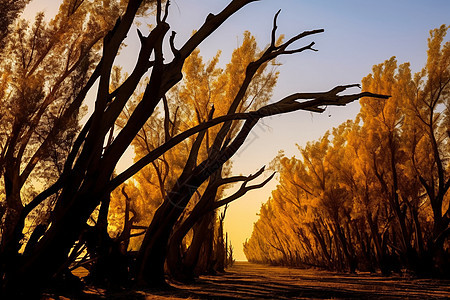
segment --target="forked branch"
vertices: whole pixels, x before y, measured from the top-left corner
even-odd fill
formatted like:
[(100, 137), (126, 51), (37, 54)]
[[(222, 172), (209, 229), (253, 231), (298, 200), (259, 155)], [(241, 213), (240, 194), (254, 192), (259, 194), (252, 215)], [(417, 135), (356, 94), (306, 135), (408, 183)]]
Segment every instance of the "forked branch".
[(264, 166), (262, 169), (253, 175), (249, 175), (245, 181), (241, 184), (241, 186), (238, 191), (237, 191), (233, 194), (221, 200), (214, 202), (214, 203), (210, 210), (213, 210), (230, 203), (246, 194), (248, 191), (261, 188), (265, 186), (274, 176), (275, 172), (270, 175), (267, 179), (260, 183), (255, 185), (247, 186), (248, 183), (261, 175), (264, 170)]
[(312, 42), (306, 46), (294, 49), (288, 50), (287, 48), (295, 42), (305, 37), (319, 33), (324, 32), (324, 29), (318, 29), (309, 31), (305, 31), (289, 39), (288, 41), (277, 46), (276, 43), (276, 35), (278, 27), (277, 24), (277, 20), (281, 10), (279, 10), (275, 15), (273, 21), (273, 27), (271, 33), (271, 43), (260, 59), (267, 61), (273, 59), (279, 55), (288, 54), (293, 54), (305, 51), (306, 50), (319, 51), (311, 47), (316, 43)]

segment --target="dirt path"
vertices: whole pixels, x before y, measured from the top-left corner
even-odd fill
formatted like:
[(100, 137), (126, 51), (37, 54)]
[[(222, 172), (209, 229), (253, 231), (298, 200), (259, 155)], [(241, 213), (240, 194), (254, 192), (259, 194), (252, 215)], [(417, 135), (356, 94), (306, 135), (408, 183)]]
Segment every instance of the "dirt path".
[(202, 276), (194, 285), (174, 285), (175, 290), (163, 292), (139, 292), (132, 294), (115, 295), (107, 299), (144, 299), (148, 300), (159, 299), (450, 299), (450, 281), (427, 279), (410, 279), (398, 277), (384, 277), (366, 274), (350, 275), (314, 270), (291, 269), (282, 267), (274, 267), (259, 265), (243, 262), (237, 262), (232, 268), (228, 269), (226, 275), (214, 276)]

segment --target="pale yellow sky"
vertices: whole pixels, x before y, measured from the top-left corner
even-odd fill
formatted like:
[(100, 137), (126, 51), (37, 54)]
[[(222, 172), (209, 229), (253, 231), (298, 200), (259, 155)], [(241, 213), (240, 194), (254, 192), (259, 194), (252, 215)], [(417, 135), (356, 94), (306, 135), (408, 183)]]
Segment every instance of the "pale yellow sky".
[(55, 15), (58, 11), (59, 6), (62, 1), (63, 0), (32, 0), (27, 6), (24, 11), (24, 16), (27, 18), (32, 20), (37, 12), (44, 12), (47, 18), (47, 19), (51, 19), (51, 17)]

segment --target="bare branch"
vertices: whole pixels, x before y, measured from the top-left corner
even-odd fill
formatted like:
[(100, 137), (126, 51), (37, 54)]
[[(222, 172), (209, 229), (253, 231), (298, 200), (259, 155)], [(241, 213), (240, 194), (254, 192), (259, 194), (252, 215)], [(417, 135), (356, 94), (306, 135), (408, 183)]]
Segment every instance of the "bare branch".
[(276, 47), (276, 31), (278, 27), (277, 24), (277, 19), (281, 11), (281, 8), (275, 15), (273, 21), (273, 26), (271, 36), (271, 45), (270, 47), (275, 49)]
[(157, 0), (157, 7), (156, 18), (157, 24), (160, 24), (162, 22), (161, 17), (162, 9), (162, 5), (161, 0)]
[(180, 53), (178, 49), (177, 50), (174, 44), (174, 40), (176, 33), (175, 31), (172, 31), (172, 33), (169, 39), (169, 42), (171, 50), (175, 58), (175, 59), (180, 57)]
[(165, 95), (162, 97), (163, 101), (164, 111), (165, 112), (164, 123), (165, 141), (166, 142), (171, 138), (170, 131), (169, 127), (171, 122), (170, 117), (169, 107), (168, 106), (167, 98)]
[(248, 186), (247, 185), (248, 182), (260, 176), (264, 170), (264, 166), (262, 169), (253, 175), (248, 176), (248, 177), (242, 184), (238, 191), (230, 196), (223, 199), (214, 203), (210, 210), (212, 210), (216, 209), (233, 201), (241, 197), (247, 193), (249, 191), (254, 189), (258, 189), (264, 186), (274, 177), (275, 173), (275, 172), (265, 180), (262, 183), (254, 185)]
[(315, 29), (317, 30), (305, 31), (293, 37), (281, 46), (279, 48), (283, 50), (283, 51), (287, 49), (287, 47), (294, 43), (295, 42), (305, 37), (319, 33), (323, 33), (324, 31), (324, 29)]
[(209, 14), (205, 22), (197, 31), (184, 45), (180, 50), (181, 57), (184, 58), (188, 57), (193, 50), (205, 39), (213, 32), (218, 28), (231, 16), (236, 12), (246, 5), (257, 0), (234, 0), (217, 15)]
[(168, 15), (169, 8), (170, 4), (170, 0), (167, 0), (166, 3), (164, 14), (162, 21), (162, 22), (166, 22)]
[[(363, 97), (370, 97), (384, 99), (388, 99), (390, 96), (365, 92), (355, 94), (339, 96), (337, 93), (344, 91), (349, 88), (359, 86), (359, 84), (352, 84), (350, 85), (338, 86), (327, 92), (311, 93), (296, 93), (286, 97), (275, 103), (267, 105), (261, 108), (254, 113), (264, 117), (282, 113), (285, 113), (299, 110), (303, 110), (319, 112), (323, 112), (320, 106), (330, 105), (337, 106), (343, 106)], [(297, 100), (309, 100), (302, 102), (297, 102)]]
[(146, 232), (146, 230), (143, 231), (138, 233), (130, 234), (129, 238), (140, 236), (145, 234)]
[(297, 49), (291, 50), (287, 50), (282, 52), (282, 54), (288, 54), (286, 55), (298, 53), (302, 52), (306, 50), (309, 50), (317, 52), (318, 50), (311, 47), (316, 44), (314, 43), (316, 42), (312, 42), (308, 45)]
[(146, 45), (145, 44), (145, 38), (140, 30), (141, 29), (137, 29), (137, 33), (142, 46)]

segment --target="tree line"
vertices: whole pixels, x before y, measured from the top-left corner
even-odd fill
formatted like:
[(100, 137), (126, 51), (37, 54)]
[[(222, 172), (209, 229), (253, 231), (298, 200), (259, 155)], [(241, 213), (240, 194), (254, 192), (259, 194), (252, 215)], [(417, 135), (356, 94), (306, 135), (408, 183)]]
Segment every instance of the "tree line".
[(407, 270), (421, 276), (449, 276), (450, 264), (450, 209), (449, 205), (450, 171), (449, 167), (450, 123), (450, 42), (444, 40), (449, 27), (443, 25), (429, 32), (427, 62), (422, 70), (413, 74), (408, 63), (398, 64), (395, 56), (374, 67), (372, 73), (362, 80), (363, 88), (383, 94), (392, 95), (388, 100), (365, 98), (360, 101), (361, 109), (355, 120), (349, 120), (328, 132), (320, 139), (299, 148), (299, 157), (287, 158), (281, 151), (271, 164), (279, 173), (279, 184), (269, 200), (261, 208), (258, 221), (254, 225), (252, 236), (243, 246), (248, 261), (295, 266), (311, 266), (342, 271), (380, 271), (385, 274)]
[[(326, 105), (345, 105), (366, 96), (385, 99), (390, 96), (368, 92), (338, 95), (359, 84), (342, 85), (321, 93), (296, 93), (268, 104), (277, 76), (275, 62), (277, 57), (315, 50), (314, 42), (301, 46), (297, 45), (303, 38), (322, 33), (323, 29), (305, 31), (285, 40), (277, 32), (278, 11), (275, 15), (269, 44), (261, 50), (249, 32), (244, 33), (243, 42), (234, 52), (230, 63), (223, 69), (218, 67), (219, 54), (206, 63), (196, 48), (231, 16), (255, 0), (232, 0), (220, 13), (205, 15), (205, 21), (191, 37), (180, 43), (167, 22), (170, 1), (113, 1), (63, 0), (57, 15), (48, 24), (41, 12), (32, 24), (17, 17), (29, 1), (15, 1), (0, 12), (1, 27), (5, 30), (1, 40), (0, 117), (1, 232), (0, 255), (1, 295), (5, 297), (32, 297), (54, 288), (80, 290), (82, 282), (70, 273), (75, 267), (84, 266), (90, 273), (84, 282), (109, 289), (132, 287), (165, 287), (167, 277), (188, 282), (202, 272), (221, 271), (231, 259), (231, 250), (222, 229), (226, 209), (219, 214), (217, 209), (237, 199), (248, 191), (262, 186), (273, 177), (252, 184), (264, 171), (264, 167), (250, 175), (232, 176), (229, 160), (242, 145), (254, 126), (264, 117), (301, 110), (323, 112)], [(137, 34), (141, 46), (131, 73), (124, 73), (115, 62), (129, 34)], [(116, 164), (131, 144), (137, 157), (125, 171), (116, 172)], [(96, 91), (92, 114), (87, 112), (85, 100), (89, 91)], [(241, 185), (234, 194), (224, 197), (223, 190), (230, 184)], [(151, 30), (148, 34), (133, 30), (143, 19)]]

